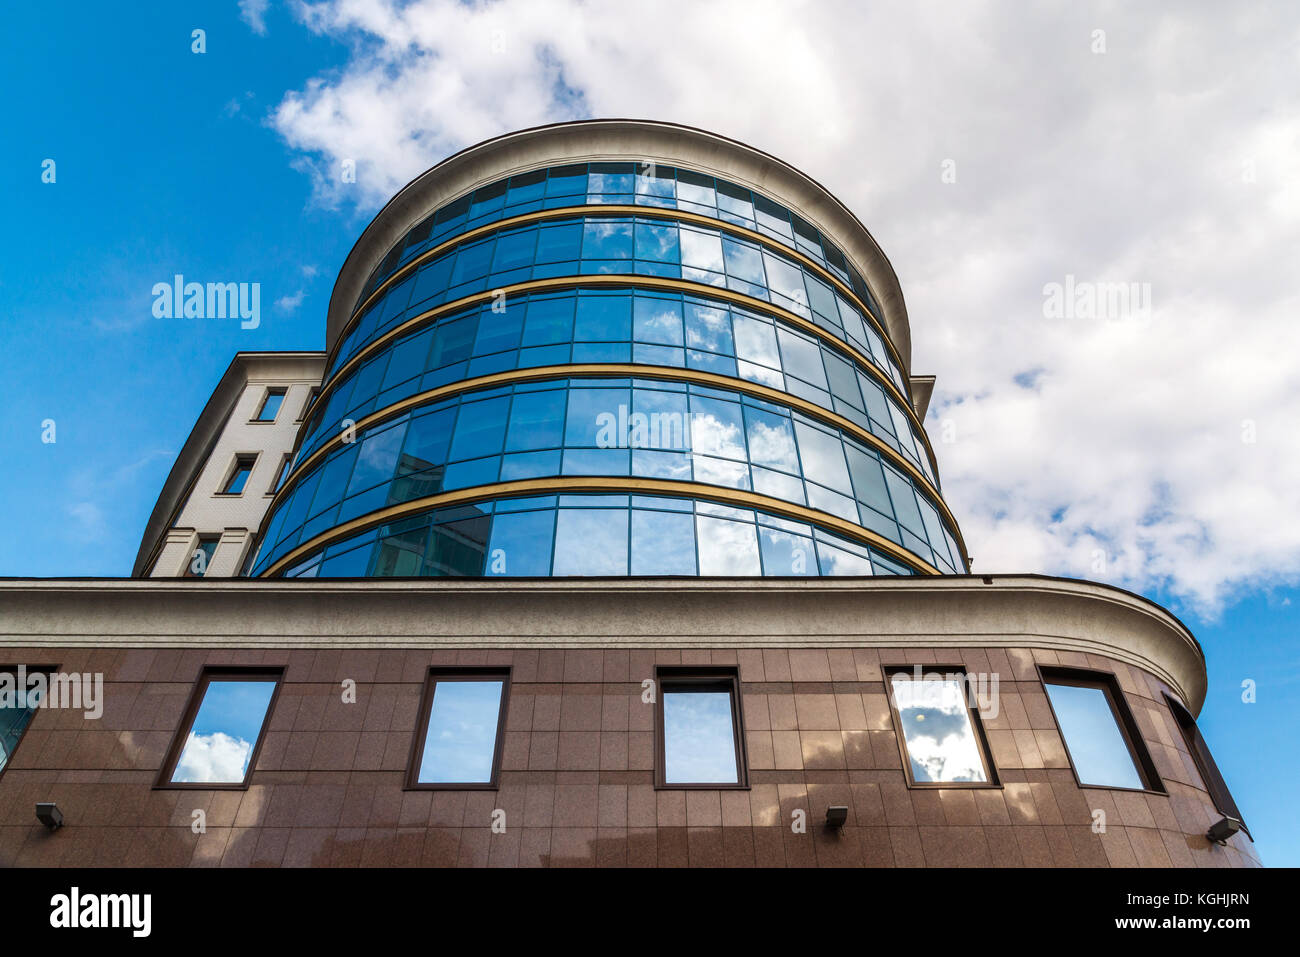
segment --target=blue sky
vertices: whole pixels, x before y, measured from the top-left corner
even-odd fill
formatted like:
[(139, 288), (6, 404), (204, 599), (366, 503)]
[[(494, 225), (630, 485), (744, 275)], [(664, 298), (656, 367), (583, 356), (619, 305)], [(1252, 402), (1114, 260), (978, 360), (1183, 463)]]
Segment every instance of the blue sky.
[[(565, 0), (464, 9), (437, 2), (399, 11), (382, 1), (325, 2), (311, 9), (271, 2), (259, 33), (234, 2), (20, 5), (8, 12), (0, 46), (6, 100), (0, 300), (4, 528), (0, 574), (18, 576), (127, 575), (159, 488), (204, 403), (236, 350), (322, 349), (328, 294), (345, 254), (380, 203), (411, 176), (458, 148), (499, 132), (573, 116), (654, 116), (719, 130), (786, 158), (828, 185), (865, 220), (899, 271), (913, 324), (915, 371), (939, 375), (930, 419), (948, 496), (982, 572), (1038, 571), (1115, 581), (1174, 609), (1196, 633), (1209, 656), (1210, 688), (1200, 725), (1270, 864), (1300, 864), (1300, 841), (1286, 797), (1300, 789), (1295, 738), (1300, 690), (1295, 614), (1300, 557), (1294, 347), (1295, 262), (1300, 226), (1293, 175), (1300, 157), (1290, 26), (1260, 14), (1187, 13), (1184, 19), (1102, 3), (1081, 5), (1052, 21), (1009, 4), (934, 14), (773, 9), (768, 18), (689, 10), (735, 40), (719, 48), (708, 27), (690, 35), (626, 29), (611, 6), (577, 19)], [(1151, 282), (1155, 309), (1128, 322), (1044, 321), (1042, 288), (1069, 276)], [(154, 319), (151, 288), (179, 272), (193, 281), (260, 282), (263, 320), (253, 331), (232, 320)], [(897, 38), (864, 58), (838, 46), (856, 36)], [(330, 179), (341, 157), (356, 158), (361, 181), (350, 189)], [(849, 30), (818, 24), (830, 15), (864, 17)], [(700, 97), (700, 44), (708, 48), (708, 97)], [(191, 53), (192, 29), (205, 29), (207, 53)], [(1110, 49), (1099, 57), (1092, 32), (1106, 27)], [(56, 182), (41, 183), (43, 160), (55, 160)], [(1244, 680), (1257, 682), (1256, 703), (1241, 701)], [(54, 420), (57, 442), (41, 442), (44, 420)], [(1246, 420), (1258, 426), (1259, 442), (1240, 439)]]
[[(0, 556), (4, 574), (128, 575), (141, 531), (176, 452), (236, 350), (324, 348), (324, 311), (335, 273), (365, 220), (310, 206), (311, 183), (291, 166), (293, 154), (263, 121), (286, 87), (340, 59), (347, 52), (302, 30), (268, 56), (268, 46), (242, 23), (233, 4), (207, 3), (196, 14), (178, 5), (159, 4), (127, 13), (93, 4), (78, 5), (51, 31), (52, 8), (19, 7), (1, 41), (6, 87), (12, 91), (3, 163), (9, 231), (0, 272), (6, 346), (0, 359), (9, 415), (0, 418), (0, 440), (16, 459), (4, 489), (13, 536)], [(229, 320), (159, 320), (152, 318), (152, 285), (179, 273), (198, 281), (261, 282), (262, 322), (255, 330)], [(208, 30), (207, 54), (190, 53), (190, 29), (198, 23)], [(41, 183), (41, 163), (55, 159), (56, 183)], [(41, 443), (41, 422), (54, 419), (56, 443)], [(274, 301), (302, 294), (301, 305), (287, 310)]]

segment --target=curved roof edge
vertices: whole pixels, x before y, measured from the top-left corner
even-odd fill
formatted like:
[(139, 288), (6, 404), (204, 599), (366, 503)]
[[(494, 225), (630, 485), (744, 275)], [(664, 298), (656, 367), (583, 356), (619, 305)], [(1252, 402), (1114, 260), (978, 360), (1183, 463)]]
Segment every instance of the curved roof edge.
[(651, 647), (1032, 648), (1054, 653), (1045, 660), (1089, 667), (1089, 653), (1135, 666), (1166, 684), (1197, 715), (1207, 692), (1204, 652), (1184, 623), (1158, 604), (1113, 585), (1039, 575), (969, 575), (965, 576), (816, 579), (737, 578), (639, 579), (0, 579), (0, 646), (220, 647), (229, 648)]
[(899, 282), (890, 262), (861, 221), (825, 187), (788, 163), (739, 141), (696, 128), (659, 121), (627, 119), (594, 119), (551, 124), (508, 133), (463, 149), (411, 180), (380, 210), (351, 249), (335, 283), (328, 310), (327, 350), (332, 350), (371, 272), (399, 239), (431, 211), (476, 188), (518, 171), (571, 162), (610, 160), (633, 160), (691, 167), (749, 186), (778, 200), (825, 232), (859, 269), (881, 307), (885, 327), (904, 364), (904, 375), (911, 368), (911, 339), (907, 311)]

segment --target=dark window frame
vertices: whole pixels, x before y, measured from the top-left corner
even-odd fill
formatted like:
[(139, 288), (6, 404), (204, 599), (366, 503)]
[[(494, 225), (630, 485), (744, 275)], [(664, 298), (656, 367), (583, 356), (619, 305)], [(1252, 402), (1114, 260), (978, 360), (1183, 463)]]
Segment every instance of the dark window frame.
[[(274, 424), (277, 420), (279, 414), (283, 411), (289, 388), (281, 386), (269, 386), (265, 390), (254, 417), (249, 420), (249, 424)], [(264, 417), (266, 406), (273, 395), (279, 395), (280, 403), (271, 419)]]
[[(235, 453), (232, 462), (218, 491), (213, 496), (231, 498), (242, 497), (247, 491), (260, 454), (255, 452)], [(241, 469), (241, 463), (248, 463), (248, 475), (239, 491), (235, 492), (228, 490), (235, 477)]]
[(893, 675), (905, 674), (911, 678), (915, 677), (917, 664), (903, 665), (882, 665), (881, 670), (906, 784), (909, 789), (959, 788), (964, 789), (999, 789), (1003, 787), (982, 720), (971, 699), (969, 673), (963, 665), (920, 665), (922, 680), (928, 675), (937, 674), (944, 678), (960, 676), (965, 697), (968, 717), (976, 736), (976, 741), (986, 779), (985, 781), (946, 781), (938, 782), (916, 781), (913, 775), (902, 718), (893, 691)]
[[(1161, 794), (1167, 793), (1152, 759), (1144, 743), (1138, 726), (1115, 674), (1094, 669), (1036, 664), (1039, 681), (1047, 701), (1073, 775), (1079, 788)], [(1120, 734), (1126, 746), (1142, 786), (1138, 788), (1086, 783), (1082, 781), (1070, 750), (1069, 744), (1047, 689), (1048, 684), (1093, 688), (1103, 691)]]
[[(738, 667), (733, 666), (662, 666), (655, 667), (655, 790), (750, 790), (748, 761), (743, 716), (743, 707)], [(664, 710), (666, 689), (679, 685), (695, 686), (699, 689), (724, 690), (730, 693), (734, 752), (737, 768), (737, 779), (735, 783), (719, 782), (687, 783), (666, 781), (666, 748)]]
[[(284, 682), (285, 666), (227, 666), (202, 666), (153, 788), (155, 790), (247, 790), (256, 769), (261, 750), (267, 736), (278, 697)], [(272, 679), (274, 686), (257, 739), (250, 754), (248, 767), (241, 782), (174, 782), (170, 780), (178, 763), (198, 712), (213, 678), (240, 680)]]
[(276, 472), (272, 482), (265, 494), (268, 498), (274, 497), (286, 478), (292, 461), (293, 456), (293, 452), (285, 452), (282, 457), (280, 464)]
[[(201, 578), (206, 577), (211, 560), (215, 555), (216, 548), (219, 547), (222, 535), (217, 534), (201, 534), (196, 537), (195, 546), (190, 552), (182, 571), (182, 578)], [(213, 546), (212, 555), (208, 560), (209, 564), (205, 566), (204, 574), (200, 575), (193, 573), (192, 566), (197, 553), (205, 542), (211, 542)]]
[[(408, 762), (404, 790), (499, 791), (506, 725), (512, 682), (512, 668), (508, 666), (492, 667), (467, 666), (463, 667), (435, 666), (429, 669), (426, 675), (420, 701), (420, 710), (417, 715), (417, 725)], [(496, 739), (493, 754), (491, 776), (489, 782), (420, 782), (418, 778), (432, 712), (437, 683), (455, 681), (480, 681), (497, 679), (502, 681), (501, 701), (498, 716)]]
[(306, 399), (294, 424), (303, 422), (308, 416), (312, 409), (322, 390), (322, 386), (314, 386), (310, 390)]
[[(49, 677), (58, 673), (58, 665), (30, 665), (19, 663), (0, 663), (0, 673), (13, 673), (16, 681), (18, 669), (20, 665), (25, 668), (27, 674), (42, 673)], [(40, 708), (33, 709), (31, 717), (16, 740), (9, 754), (9, 759), (0, 768), (0, 781), (8, 769), (35, 721)]]
[(1240, 811), (1198, 727), (1195, 719), (1184, 705), (1166, 691), (1164, 695), (1170, 712), (1182, 736), (1208, 794), (1219, 814), (1239, 820), (1243, 832), (1253, 840)]

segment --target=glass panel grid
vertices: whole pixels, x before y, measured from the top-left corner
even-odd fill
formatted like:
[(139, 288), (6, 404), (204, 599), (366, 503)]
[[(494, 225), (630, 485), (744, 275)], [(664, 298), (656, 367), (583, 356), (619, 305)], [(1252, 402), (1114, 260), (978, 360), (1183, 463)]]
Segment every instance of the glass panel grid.
[(726, 221), (761, 233), (814, 259), (853, 287), (879, 316), (879, 309), (864, 280), (846, 261), (842, 252), (822, 236), (817, 229), (776, 202), (739, 185), (685, 169), (626, 163), (591, 163), (531, 171), (489, 184), (435, 211), (410, 230), (377, 267), (363, 288), (362, 301), (401, 265), (458, 234), (499, 220), (547, 208), (614, 203), (674, 208)]
[[(268, 524), (278, 538), (259, 560), (260, 568), (327, 528), (369, 511), (443, 491), (543, 475), (640, 475), (761, 491), (859, 522), (865, 508), (887, 520), (874, 528), (942, 569), (953, 570), (946, 539), (920, 516), (918, 493), (910, 479), (850, 437), (781, 406), (721, 390), (641, 379), (634, 388), (624, 379), (583, 378), (555, 380), (459, 396), (357, 435), (356, 441), (335, 447), (313, 470), (321, 479), (312, 483), (310, 474), (277, 508), (294, 518)], [(625, 566), (611, 566), (610, 574), (628, 574)], [(538, 422), (539, 407), (547, 410), (546, 422)], [(299, 505), (300, 497), (313, 499), (309, 507)], [(741, 564), (753, 568), (756, 556)]]

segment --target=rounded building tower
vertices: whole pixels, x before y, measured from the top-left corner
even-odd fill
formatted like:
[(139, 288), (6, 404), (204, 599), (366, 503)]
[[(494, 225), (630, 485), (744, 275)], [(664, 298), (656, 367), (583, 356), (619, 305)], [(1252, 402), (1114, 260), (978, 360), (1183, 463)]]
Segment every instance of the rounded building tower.
[(937, 467), (912, 387), (908, 319), (895, 272), (868, 232), (849, 210), (812, 179), (768, 154), (711, 133), (664, 123), (614, 120), (567, 123), (509, 134), (464, 150), (419, 176), (392, 199), (364, 231), (340, 272), (329, 307), (326, 375), (299, 432), (294, 459), (267, 513), (248, 571), (261, 577), (923, 575), (965, 573), (968, 565), (960, 531), (941, 494)]
[[(921, 422), (934, 380), (911, 375), (908, 321), (895, 274), (861, 223), (822, 187), (771, 156), (706, 132), (653, 122), (596, 120), (507, 134), (453, 156), (407, 185), (368, 226), (343, 266), (329, 307), (327, 352), (237, 353), (178, 455), (144, 532), (132, 580), (0, 580), (0, 644), (9, 647), (0, 680), (55, 662), (70, 674), (107, 672), (104, 714), (21, 708), (0, 751), (0, 818), (27, 822), (33, 801), (69, 808), (56, 837), (31, 822), (0, 829), (0, 864), (104, 863), (104, 825), (86, 809), (116, 806), (114, 845), (138, 864), (520, 866), (1257, 866), (1253, 839), (1195, 721), (1208, 689), (1204, 654), (1190, 631), (1163, 607), (1111, 585), (1036, 575), (972, 574)], [(250, 792), (222, 822), (197, 835), (184, 811), (207, 788)]]

